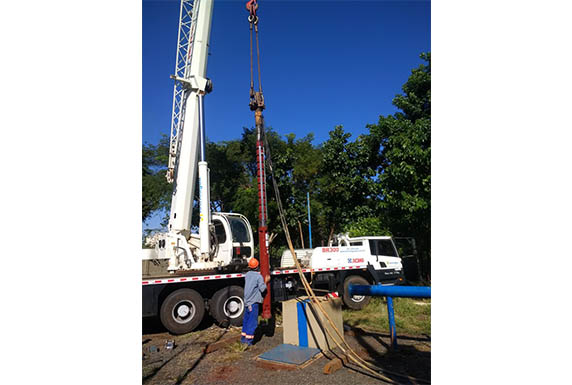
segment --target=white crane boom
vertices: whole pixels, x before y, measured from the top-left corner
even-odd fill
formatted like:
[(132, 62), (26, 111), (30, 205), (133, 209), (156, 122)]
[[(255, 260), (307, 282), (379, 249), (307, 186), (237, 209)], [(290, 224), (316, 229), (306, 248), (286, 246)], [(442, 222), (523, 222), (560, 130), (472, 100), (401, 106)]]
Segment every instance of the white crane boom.
[(203, 97), (207, 89), (206, 73), (213, 4), (213, 0), (194, 0), (191, 7), (191, 1), (182, 0), (181, 7), (175, 80), (169, 166), (168, 177), (176, 182), (172, 199), (169, 226), (169, 231), (189, 236), (190, 232), (197, 171), (198, 166), (200, 197), (200, 216), (199, 231), (201, 242), (201, 254), (209, 252), (209, 244), (208, 227), (210, 222), (210, 208), (208, 172), (205, 156), (205, 150)]
[[(173, 101), (170, 148), (167, 178), (170, 183), (174, 183), (169, 222), (167, 233), (160, 233), (148, 238), (147, 244), (154, 247), (154, 251), (144, 251), (143, 259), (168, 259), (167, 269), (171, 274), (182, 270), (222, 268), (234, 269), (245, 267), (247, 259), (253, 256), (254, 244), (251, 227), (246, 217), (236, 213), (211, 213), (209, 172), (205, 152), (206, 142), (204, 118), (204, 97), (212, 88), (212, 84), (206, 77), (208, 51), (214, 0), (181, 0), (176, 64), (175, 67)], [(200, 211), (199, 234), (191, 234), (191, 223), (197, 176), (199, 180), (199, 201)]]

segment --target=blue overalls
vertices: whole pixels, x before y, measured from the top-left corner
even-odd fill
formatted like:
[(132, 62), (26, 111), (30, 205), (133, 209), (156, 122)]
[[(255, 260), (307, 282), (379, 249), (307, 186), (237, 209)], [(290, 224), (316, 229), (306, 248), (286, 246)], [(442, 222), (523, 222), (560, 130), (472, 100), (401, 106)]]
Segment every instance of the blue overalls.
[(252, 345), (256, 328), (258, 324), (259, 305), (263, 300), (262, 294), (266, 289), (266, 284), (265, 284), (261, 274), (255, 271), (250, 271), (245, 274), (244, 298), (245, 306), (243, 320), (243, 324), (241, 336), (241, 342), (250, 345)]

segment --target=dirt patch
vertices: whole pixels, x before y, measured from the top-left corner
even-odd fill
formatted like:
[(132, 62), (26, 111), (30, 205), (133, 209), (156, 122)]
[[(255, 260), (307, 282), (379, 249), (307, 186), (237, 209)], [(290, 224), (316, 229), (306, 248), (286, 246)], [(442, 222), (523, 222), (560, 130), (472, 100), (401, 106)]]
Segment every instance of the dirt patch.
[[(223, 329), (211, 324), (184, 336), (173, 336), (166, 332), (149, 333), (142, 336), (143, 364), (143, 385), (253, 384), (294, 384), (298, 383), (338, 385), (359, 384), (380, 384), (384, 382), (366, 375), (357, 366), (349, 364), (331, 374), (323, 374), (323, 368), (335, 355), (329, 352), (303, 369), (287, 370), (279, 368), (272, 370), (258, 366), (256, 358), (261, 354), (283, 343), (282, 330), (280, 326), (272, 330), (261, 325), (255, 345), (242, 352), (231, 343), (210, 353), (205, 354), (205, 347), (221, 341), (232, 341), (240, 332), (240, 328)], [(430, 379), (430, 338), (425, 336), (398, 334), (398, 349), (394, 351), (390, 349), (389, 334), (362, 330), (354, 327), (345, 336), (345, 340), (365, 360), (390, 371), (424, 379)], [(173, 340), (176, 346), (172, 349), (166, 349), (167, 340)], [(408, 383), (401, 378), (395, 377), (400, 383)]]
[(215, 383), (221, 381), (231, 383), (239, 372), (238, 368), (231, 366), (220, 366), (215, 372), (210, 374), (206, 380), (210, 383)]

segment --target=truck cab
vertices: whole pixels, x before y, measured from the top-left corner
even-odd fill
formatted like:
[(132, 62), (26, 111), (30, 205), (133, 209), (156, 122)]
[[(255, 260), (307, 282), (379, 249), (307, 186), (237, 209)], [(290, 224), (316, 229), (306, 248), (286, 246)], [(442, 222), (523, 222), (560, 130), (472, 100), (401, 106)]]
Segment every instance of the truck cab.
[(251, 227), (246, 217), (240, 214), (234, 213), (220, 213), (218, 214), (213, 214), (213, 223), (217, 240), (219, 247), (217, 257), (222, 258), (229, 264), (233, 262), (239, 263), (254, 256), (254, 244)]
[(391, 236), (367, 236), (351, 238), (344, 235), (339, 235), (333, 240), (328, 247), (322, 247), (315, 249), (312, 254), (311, 267), (313, 268), (339, 266), (349, 268), (365, 265), (371, 265), (373, 269), (381, 273), (383, 278), (387, 278), (401, 275), (402, 267), (401, 260)]
[(216, 212), (212, 214), (212, 224), (214, 228), (214, 234), (212, 234), (211, 253), (209, 260), (202, 260), (193, 252), (199, 249), (200, 241), (199, 234), (192, 233), (183, 244), (183, 247), (174, 247), (164, 240), (164, 233), (148, 238), (147, 243), (155, 247), (151, 249), (143, 249), (143, 277), (169, 274), (169, 260), (173, 252), (177, 252), (188, 268), (179, 270), (210, 269), (231, 266), (239, 267), (246, 265), (246, 261), (254, 255), (254, 243), (251, 226), (247, 218), (241, 214)]

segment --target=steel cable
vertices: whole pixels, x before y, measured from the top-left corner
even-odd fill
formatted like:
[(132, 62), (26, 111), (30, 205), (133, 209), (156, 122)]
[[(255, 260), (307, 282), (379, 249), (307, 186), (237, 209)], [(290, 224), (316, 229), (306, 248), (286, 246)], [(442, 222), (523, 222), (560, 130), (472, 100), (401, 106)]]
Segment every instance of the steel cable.
[(261, 69), (260, 60), (259, 36), (258, 31), (258, 18), (257, 21), (254, 27), (255, 28), (256, 42), (257, 54), (258, 74), (258, 78), (259, 92), (262, 93)]

